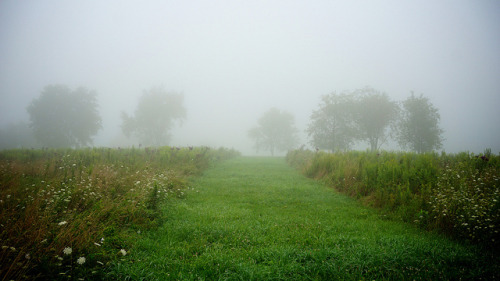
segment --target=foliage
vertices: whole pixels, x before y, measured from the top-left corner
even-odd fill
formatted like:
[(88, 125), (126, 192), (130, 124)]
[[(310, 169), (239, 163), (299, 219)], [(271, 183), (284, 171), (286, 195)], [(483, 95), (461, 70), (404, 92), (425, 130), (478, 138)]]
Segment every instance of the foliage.
[(257, 151), (260, 149), (269, 150), (272, 155), (277, 151), (285, 151), (292, 148), (297, 142), (297, 130), (294, 126), (294, 117), (290, 113), (273, 108), (272, 108), (259, 118), (257, 127), (252, 128), (248, 133), (249, 137), (255, 141), (255, 147)]
[(27, 108), (35, 137), (43, 146), (51, 148), (74, 147), (80, 147), (92, 144), (92, 137), (102, 128), (101, 123), (101, 119), (97, 110), (96, 93), (87, 89), (82, 87), (72, 90), (68, 87), (63, 85), (49, 85), (44, 88), (39, 98), (33, 100)]
[(1, 129), (0, 130), (0, 149), (28, 148), (33, 148), (38, 146), (38, 145), (33, 134), (33, 130), (29, 126), (29, 124), (22, 122), (18, 122), (16, 123), (12, 123)]
[[(445, 164), (439, 177), (436, 188), (431, 192), (428, 215), (434, 224), (451, 232), (462, 238), (489, 244), (499, 244), (500, 220), (500, 177), (498, 163), (492, 166), (488, 163), (493, 158), (483, 155), (479, 157), (463, 154), (455, 161)], [(498, 162), (499, 159), (495, 157), (494, 161)]]
[(390, 100), (386, 93), (381, 93), (371, 88), (365, 88), (354, 92), (357, 94), (357, 99), (355, 103), (356, 119), (356, 123), (359, 130), (359, 140), (366, 140), (370, 145), (371, 151), (377, 151), (386, 139), (386, 130), (395, 119), (398, 112), (398, 107), (396, 103)]
[(126, 113), (122, 111), (122, 132), (128, 137), (133, 135), (139, 138), (142, 145), (149, 146), (167, 145), (171, 137), (169, 132), (172, 128), (175, 120), (182, 121), (186, 116), (186, 110), (183, 104), (183, 94), (167, 93), (163, 88), (153, 88), (144, 92), (140, 99), (134, 116), (130, 116)]
[(430, 103), (429, 99), (421, 95), (417, 97), (412, 93), (403, 103), (403, 109), (399, 121), (396, 126), (396, 131), (397, 139), (401, 147), (408, 148), (418, 153), (430, 152), (441, 147), (443, 139), (442, 136), (443, 131), (438, 125), (440, 117), (438, 110)]
[(351, 148), (352, 144), (358, 141), (367, 141), (370, 145), (372, 151), (378, 150), (380, 146), (386, 139), (386, 130), (395, 119), (397, 115), (398, 108), (396, 103), (389, 100), (388, 96), (371, 88), (362, 88), (351, 93), (339, 94), (334, 93), (322, 97), (322, 102), (319, 107), (311, 116), (311, 122), (307, 130), (308, 134), (312, 139), (311, 144), (319, 149), (323, 149), (333, 151), (345, 151)]
[(348, 150), (358, 137), (358, 133), (355, 122), (353, 98), (352, 94), (341, 94), (332, 93), (332, 94), (323, 96), (319, 109), (314, 111), (311, 116), (311, 122), (306, 130), (311, 139), (311, 143), (314, 147), (334, 151)]
[(171, 214), (161, 227), (141, 234), (131, 258), (111, 264), (107, 279), (122, 280), (461, 280), (496, 280), (499, 276), (499, 258), (496, 252), (483, 251), (480, 247), (457, 242), (437, 234), (424, 231), (399, 222), (385, 219), (372, 209), (364, 207), (348, 197), (331, 190), (318, 182), (307, 179), (285, 164), (282, 158), (270, 157), (239, 157), (220, 164), (193, 180), (186, 200), (173, 202), (165, 206), (165, 211)]
[(499, 247), (500, 215), (500, 156), (492, 155), (489, 151), (482, 155), (463, 153), (457, 155), (428, 153), (422, 154), (386, 152), (381, 153), (355, 152), (329, 154), (320, 152), (316, 153), (306, 150), (296, 150), (288, 153), (287, 161), (308, 176), (324, 180), (333, 187), (368, 204), (382, 209), (387, 213), (400, 218), (405, 221), (415, 223), (425, 228), (438, 229), (453, 236), (495, 247)]
[(183, 198), (188, 189), (187, 178), (198, 173), (217, 162), (238, 155), (233, 151), (224, 149), (163, 147), (158, 149), (109, 149), (105, 148), (77, 150), (66, 149), (48, 150), (9, 150), (0, 152), (0, 240), (2, 244), (0, 251), (0, 280), (21, 279), (63, 279), (90, 276), (94, 279), (100, 279), (99, 275), (108, 266), (109, 262), (129, 251), (132, 234), (156, 227), (164, 221), (164, 214), (159, 207), (169, 198)]

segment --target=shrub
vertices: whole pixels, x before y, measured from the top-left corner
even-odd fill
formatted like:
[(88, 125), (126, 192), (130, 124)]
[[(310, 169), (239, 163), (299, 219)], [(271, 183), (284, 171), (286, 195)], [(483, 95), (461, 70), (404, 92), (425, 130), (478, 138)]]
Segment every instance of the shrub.
[(187, 184), (186, 177), (199, 173), (216, 162), (238, 155), (236, 151), (224, 149), (163, 147), (158, 149), (114, 149), (102, 148), (75, 150), (69, 149), (45, 150), (9, 150), (0, 152), (0, 247), (0, 280), (44, 278), (48, 279), (74, 277), (79, 275), (92, 276), (91, 272), (98, 272), (121, 249), (128, 249), (130, 242), (128, 236), (131, 230), (154, 227), (161, 223), (163, 213), (159, 206), (169, 198), (183, 197)]
[(290, 165), (300, 170), (309, 177), (323, 180), (340, 191), (361, 200), (366, 204), (376, 207), (393, 216), (429, 229), (439, 229), (455, 237), (498, 247), (500, 220), (500, 189), (499, 185), (500, 157), (492, 154), (490, 150), (486, 150), (484, 154), (476, 155), (468, 153), (450, 154), (443, 153), (439, 155), (435, 153), (420, 154), (401, 152), (384, 152), (378, 153), (353, 151), (341, 153), (312, 152), (307, 150), (296, 150), (288, 153), (286, 159)]

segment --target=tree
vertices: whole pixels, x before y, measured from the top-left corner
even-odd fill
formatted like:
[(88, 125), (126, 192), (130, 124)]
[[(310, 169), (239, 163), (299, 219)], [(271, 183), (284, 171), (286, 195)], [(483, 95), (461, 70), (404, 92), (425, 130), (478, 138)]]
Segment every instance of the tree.
[(428, 152), (441, 147), (443, 139), (442, 136), (443, 131), (439, 126), (440, 116), (437, 109), (431, 104), (429, 100), (421, 95), (416, 98), (412, 92), (412, 95), (403, 102), (403, 110), (397, 125), (397, 139), (399, 144), (404, 148), (408, 148), (419, 153)]
[(32, 101), (27, 108), (30, 118), (30, 126), (32, 127), (35, 138), (45, 147), (77, 147), (91, 145), (93, 136), (102, 128), (101, 122), (101, 118), (97, 110), (96, 92), (80, 87), (72, 91), (70, 88), (64, 85), (49, 85), (44, 88), (39, 98)]
[(175, 121), (182, 121), (186, 116), (186, 110), (183, 104), (184, 98), (182, 94), (170, 93), (161, 88), (152, 88), (144, 92), (140, 99), (134, 116), (130, 116), (126, 113), (122, 111), (122, 131), (128, 137), (135, 135), (145, 145), (158, 146), (168, 144), (171, 137), (170, 133)]
[(275, 108), (272, 108), (259, 118), (258, 122), (258, 126), (249, 130), (248, 134), (255, 142), (255, 147), (257, 150), (262, 149), (270, 151), (271, 155), (274, 155), (275, 151), (284, 151), (293, 148), (298, 141), (297, 138), (297, 131), (294, 125), (294, 117), (290, 113), (279, 110)]
[(358, 96), (355, 103), (356, 111), (356, 124), (358, 128), (358, 136), (360, 140), (366, 140), (370, 145), (371, 151), (377, 151), (386, 139), (386, 130), (395, 119), (398, 112), (398, 107), (396, 103), (389, 100), (388, 96), (371, 88), (365, 88), (355, 92)]
[(354, 142), (360, 136), (355, 122), (354, 105), (354, 96), (351, 94), (341, 94), (331, 93), (333, 94), (323, 96), (318, 110), (314, 111), (311, 116), (311, 122), (306, 130), (311, 140), (312, 145), (320, 149), (325, 149), (333, 151), (344, 150), (348, 150)]
[(36, 140), (34, 137), (33, 132), (28, 123), (22, 121), (8, 124), (6, 127), (0, 129), (0, 149), (28, 148), (33, 148), (38, 147)]

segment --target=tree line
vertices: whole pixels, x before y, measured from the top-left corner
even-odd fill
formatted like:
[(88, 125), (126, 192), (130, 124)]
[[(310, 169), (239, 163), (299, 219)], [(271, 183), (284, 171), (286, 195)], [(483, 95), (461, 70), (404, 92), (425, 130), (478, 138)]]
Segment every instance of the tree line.
[[(1, 133), (0, 148), (35, 147), (55, 148), (68, 147), (78, 148), (92, 145), (94, 136), (102, 129), (102, 119), (99, 113), (96, 92), (83, 87), (72, 89), (65, 85), (47, 85), (41, 92), (40, 96), (32, 100), (26, 109), (29, 115), (29, 124), (18, 123), (12, 125), (6, 130)], [(134, 114), (130, 115), (123, 111), (121, 117), (122, 121), (121, 128), (124, 135), (137, 141), (139, 145), (150, 146), (159, 146), (168, 144), (170, 137), (169, 133), (177, 121), (181, 122), (186, 116), (186, 109), (183, 103), (184, 95), (165, 91), (163, 88), (153, 88), (144, 91), (140, 98)]]
[[(401, 102), (392, 101), (386, 94), (371, 88), (365, 88), (349, 92), (333, 93), (323, 96), (316, 110), (311, 113), (310, 122), (306, 130), (310, 145), (317, 149), (333, 151), (349, 151), (356, 143), (363, 142), (368, 143), (372, 151), (376, 151), (390, 138), (396, 140), (402, 148), (422, 153), (441, 148), (443, 131), (439, 126), (439, 112), (426, 97), (413, 95)], [(19, 146), (41, 146), (49, 148), (68, 147), (78, 148), (92, 145), (94, 137), (102, 127), (102, 120), (98, 110), (97, 96), (96, 92), (83, 87), (72, 89), (64, 85), (48, 85), (41, 92), (40, 96), (32, 100), (27, 109), (30, 119), (28, 127), (20, 123), (12, 126), (8, 131), (0, 132), (4, 143), (0, 143), (3, 148), (9, 148), (7, 142)], [(162, 88), (155, 87), (144, 91), (133, 114), (121, 113), (121, 128), (124, 135), (135, 140), (140, 144), (146, 146), (156, 146), (167, 145), (171, 138), (171, 129), (185, 119), (187, 110), (184, 105), (184, 98), (182, 94), (168, 92)], [(248, 131), (248, 135), (254, 142), (256, 150), (268, 151), (273, 155), (277, 152), (295, 148), (299, 142), (298, 131), (294, 124), (294, 116), (290, 113), (272, 107), (257, 120), (257, 125)], [(35, 141), (27, 141), (29, 135), (33, 136)]]
[[(354, 144), (361, 142), (368, 142), (371, 151), (376, 151), (391, 138), (397, 141), (401, 148), (421, 153), (432, 151), (441, 148), (443, 139), (442, 135), (443, 131), (439, 125), (440, 116), (438, 111), (424, 95), (417, 96), (413, 93), (405, 100), (399, 103), (391, 100), (388, 95), (371, 88), (363, 88), (351, 92), (337, 93), (322, 96), (321, 101), (317, 109), (312, 112), (309, 124), (306, 131), (310, 139), (310, 144), (318, 150), (328, 150), (334, 152), (351, 150)], [(294, 126), (293, 115), (287, 112), (282, 112), (274, 108), (267, 112), (259, 119), (257, 127), (251, 129), (248, 133), (250, 138), (254, 139), (256, 150), (264, 149), (273, 154), (276, 150), (285, 151), (295, 147), (298, 142), (297, 130)]]

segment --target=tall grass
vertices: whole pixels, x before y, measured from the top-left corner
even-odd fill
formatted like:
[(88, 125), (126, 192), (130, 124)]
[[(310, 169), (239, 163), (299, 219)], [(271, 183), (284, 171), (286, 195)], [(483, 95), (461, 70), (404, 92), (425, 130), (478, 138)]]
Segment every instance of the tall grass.
[(162, 226), (140, 234), (130, 256), (111, 265), (107, 280), (326, 280), (498, 280), (500, 264), (497, 253), (487, 253), (479, 247), (447, 239), (442, 235), (427, 232), (396, 221), (384, 219), (373, 209), (367, 208), (338, 192), (333, 192), (319, 182), (306, 179), (287, 165), (282, 158), (248, 157), (239, 157), (222, 163), (191, 182), (193, 189), (188, 191), (186, 200), (177, 200), (161, 207), (170, 215)]
[(356, 198), (371, 206), (382, 209), (385, 213), (428, 229), (438, 229), (455, 237), (481, 243), (488, 246), (499, 247), (500, 215), (500, 157), (486, 150), (484, 154), (476, 155), (469, 153), (449, 154), (441, 153), (418, 154), (403, 152), (384, 152), (378, 153), (353, 151), (342, 153), (313, 152), (308, 150), (295, 150), (287, 154), (287, 162), (309, 177), (323, 180), (340, 191)]
[(78, 276), (98, 276), (109, 261), (127, 253), (130, 233), (158, 226), (162, 222), (164, 214), (157, 207), (168, 198), (183, 197), (189, 176), (198, 174), (214, 163), (238, 155), (235, 151), (223, 149), (162, 147), (158, 149), (113, 149), (103, 148), (76, 150), (69, 149), (51, 150), (12, 150), (0, 152), (0, 265), (0, 280), (47, 278), (74, 278)]

